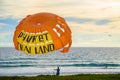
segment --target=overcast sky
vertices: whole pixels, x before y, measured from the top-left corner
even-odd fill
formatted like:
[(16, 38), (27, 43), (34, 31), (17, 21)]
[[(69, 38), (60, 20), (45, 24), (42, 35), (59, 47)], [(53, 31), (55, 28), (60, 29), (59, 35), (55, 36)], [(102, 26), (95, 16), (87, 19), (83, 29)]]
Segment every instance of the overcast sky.
[(73, 44), (72, 42), (72, 47), (120, 47), (120, 0), (0, 0), (0, 47), (6, 47), (13, 46), (13, 33), (14, 35), (15, 28), (19, 22), (21, 20), (28, 15), (42, 12), (47, 12), (56, 14), (64, 18), (66, 18), (65, 19), (72, 31), (72, 38)]

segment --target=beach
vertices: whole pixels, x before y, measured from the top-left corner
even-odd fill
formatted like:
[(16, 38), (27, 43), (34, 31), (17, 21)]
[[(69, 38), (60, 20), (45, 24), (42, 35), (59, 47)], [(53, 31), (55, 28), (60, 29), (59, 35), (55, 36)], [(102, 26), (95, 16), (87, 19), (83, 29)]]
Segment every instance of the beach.
[[(45, 67), (47, 68), (43, 67), (45, 68), (33, 67), (25, 67), (27, 68), (23, 67), (22, 68), (20, 67), (16, 68), (1, 68), (0, 71), (0, 76), (30, 76), (45, 75), (56, 75), (56, 70), (54, 70), (58, 67)], [(69, 75), (84, 74), (120, 74), (120, 67), (110, 67), (106, 69), (107, 68), (101, 67), (60, 67), (60, 75), (63, 76)]]

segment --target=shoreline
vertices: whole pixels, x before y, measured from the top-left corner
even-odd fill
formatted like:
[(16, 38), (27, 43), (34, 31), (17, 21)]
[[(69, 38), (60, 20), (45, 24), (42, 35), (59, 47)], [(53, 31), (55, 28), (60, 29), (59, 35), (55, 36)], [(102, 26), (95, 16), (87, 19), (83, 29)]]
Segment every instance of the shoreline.
[[(54, 75), (56, 74), (56, 70), (55, 72), (56, 67), (43, 67), (45, 68), (41, 67), (18, 67), (16, 68), (14, 67), (10, 68), (0, 68), (0, 76), (30, 76), (45, 75)], [(63, 76), (71, 75), (86, 74), (120, 74), (120, 67), (110, 67), (106, 68), (102, 67), (60, 67), (60, 75)]]

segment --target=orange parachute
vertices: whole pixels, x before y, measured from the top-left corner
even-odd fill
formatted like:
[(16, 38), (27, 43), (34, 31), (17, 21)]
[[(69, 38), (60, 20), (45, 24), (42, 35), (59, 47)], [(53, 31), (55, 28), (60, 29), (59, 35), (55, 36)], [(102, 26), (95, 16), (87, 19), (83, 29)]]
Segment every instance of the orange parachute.
[(54, 14), (48, 13), (37, 13), (39, 14), (30, 15), (23, 19), (16, 28), (15, 32), (14, 33), (14, 37), (13, 39), (15, 48), (18, 50), (22, 51), (26, 53), (35, 54), (42, 54), (50, 52), (55, 50), (59, 50), (64, 53), (64, 52), (68, 52), (68, 51), (71, 46), (72, 41), (71, 38), (71, 31), (70, 29), (63, 18), (61, 18), (61, 17)]

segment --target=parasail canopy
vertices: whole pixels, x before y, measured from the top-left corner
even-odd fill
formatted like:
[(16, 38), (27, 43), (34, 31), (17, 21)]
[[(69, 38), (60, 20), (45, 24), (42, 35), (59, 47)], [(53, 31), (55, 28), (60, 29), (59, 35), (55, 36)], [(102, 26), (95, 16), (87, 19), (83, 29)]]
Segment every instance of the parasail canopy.
[(42, 54), (50, 52), (55, 50), (59, 50), (64, 53), (69, 51), (69, 49), (71, 46), (72, 41), (71, 36), (71, 31), (64, 19), (61, 17), (51, 13), (40, 13), (36, 14), (30, 15), (25, 18), (18, 24), (14, 33), (14, 35), (13, 39), (14, 45), (16, 49), (22, 51), (26, 53), (33, 54)]

